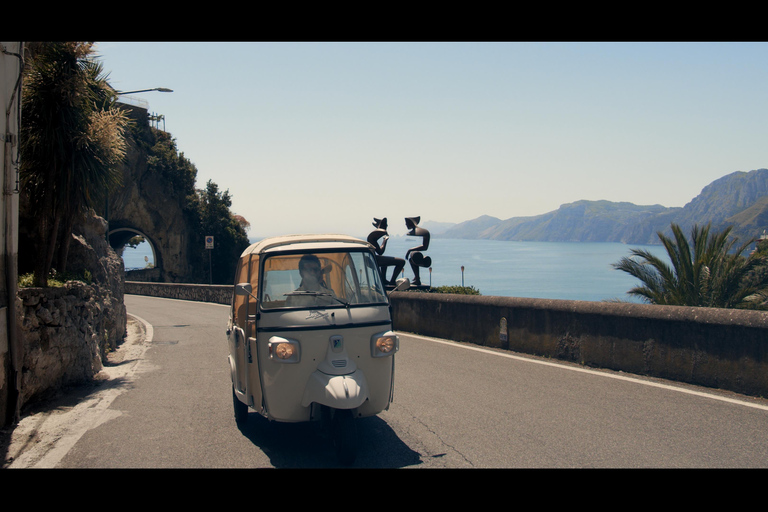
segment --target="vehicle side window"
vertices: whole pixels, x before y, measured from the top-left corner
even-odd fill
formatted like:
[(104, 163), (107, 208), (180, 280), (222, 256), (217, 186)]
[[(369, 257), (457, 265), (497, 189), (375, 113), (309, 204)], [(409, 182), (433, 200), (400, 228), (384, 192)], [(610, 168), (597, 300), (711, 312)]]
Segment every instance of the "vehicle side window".
[(348, 268), (356, 270), (356, 277), (358, 292), (358, 302), (365, 303), (373, 303), (386, 301), (386, 297), (383, 291), (380, 279), (380, 275), (373, 258), (369, 253), (350, 253), (351, 264)]
[[(235, 270), (234, 284), (246, 283), (250, 283), (252, 287), (252, 292), (255, 296), (258, 290), (258, 256), (251, 255), (240, 258)], [(235, 324), (244, 329), (245, 329), (248, 315), (256, 313), (256, 301), (252, 297), (238, 294), (233, 294), (232, 309), (232, 317)]]

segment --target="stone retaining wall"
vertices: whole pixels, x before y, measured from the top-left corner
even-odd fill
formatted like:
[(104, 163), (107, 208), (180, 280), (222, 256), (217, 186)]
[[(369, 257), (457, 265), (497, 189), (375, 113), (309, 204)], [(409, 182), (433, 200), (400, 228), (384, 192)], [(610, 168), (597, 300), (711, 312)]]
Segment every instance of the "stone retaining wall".
[[(402, 331), (575, 362), (584, 365), (679, 381), (757, 396), (768, 396), (768, 312), (633, 304), (402, 292), (390, 295), (395, 329)], [(126, 293), (230, 304), (233, 286), (221, 286), (136, 283), (126, 282)]]
[[(20, 377), (19, 389), (0, 389), (0, 410), (6, 410), (11, 393), (19, 393), (16, 402), (19, 410), (33, 400), (57, 392), (60, 387), (85, 383), (91, 380), (100, 372), (107, 352), (116, 348), (126, 333), (126, 309), (123, 301), (124, 289), (124, 263), (106, 243), (106, 220), (91, 213), (74, 226), (70, 244), (66, 272), (86, 276), (86, 271), (91, 274), (90, 284), (80, 281), (69, 281), (62, 286), (46, 288), (28, 287), (19, 288), (14, 309), (17, 321), (20, 352), (17, 361), (0, 362)], [(0, 360), (7, 356), (0, 354)]]
[(141, 295), (186, 300), (208, 302), (223, 304), (231, 304), (232, 300), (233, 286), (229, 285), (178, 284), (174, 283), (157, 283), (130, 281), (125, 281), (125, 294)]
[(162, 282), (162, 271), (158, 268), (146, 268), (148, 269), (130, 270), (125, 271), (125, 277), (126, 281), (145, 282)]
[(69, 281), (64, 287), (48, 288), (21, 288), (18, 293), (18, 322), (20, 334), (24, 342), (24, 352), (22, 358), (22, 381), (20, 403), (24, 404), (66, 386), (84, 383), (94, 378), (101, 370), (107, 352), (116, 348), (124, 336), (126, 314), (122, 296), (116, 299), (109, 290), (77, 281)]

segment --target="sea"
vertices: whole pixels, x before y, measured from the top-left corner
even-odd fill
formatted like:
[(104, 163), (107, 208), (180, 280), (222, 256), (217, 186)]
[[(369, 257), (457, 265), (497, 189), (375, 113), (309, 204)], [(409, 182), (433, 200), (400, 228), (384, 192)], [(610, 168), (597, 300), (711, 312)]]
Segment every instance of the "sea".
[[(433, 286), (472, 286), (484, 296), (500, 296), (591, 301), (619, 300), (638, 303), (640, 301), (627, 294), (628, 290), (640, 283), (632, 276), (613, 268), (612, 264), (629, 255), (632, 248), (642, 248), (666, 260), (667, 254), (661, 245), (630, 245), (619, 243), (543, 242), (448, 239), (432, 237), (428, 249), (421, 252), (432, 259), (431, 271), (427, 268), (420, 269), (421, 282)], [(126, 247), (123, 256), (126, 268), (142, 268), (154, 263), (151, 249), (147, 241), (133, 249)], [(422, 238), (399, 235), (389, 239), (384, 255), (403, 258), (408, 249), (422, 245)], [(407, 263), (401, 276), (413, 280), (413, 272)], [(392, 267), (386, 277), (391, 277)]]

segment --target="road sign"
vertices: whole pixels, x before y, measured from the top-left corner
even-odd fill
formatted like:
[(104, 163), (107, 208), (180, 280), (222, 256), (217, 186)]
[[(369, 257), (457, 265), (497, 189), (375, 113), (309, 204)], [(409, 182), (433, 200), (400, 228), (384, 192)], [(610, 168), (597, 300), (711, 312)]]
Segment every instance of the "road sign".
[(214, 237), (212, 236), (206, 236), (205, 239), (205, 248), (208, 249), (213, 249), (214, 247)]

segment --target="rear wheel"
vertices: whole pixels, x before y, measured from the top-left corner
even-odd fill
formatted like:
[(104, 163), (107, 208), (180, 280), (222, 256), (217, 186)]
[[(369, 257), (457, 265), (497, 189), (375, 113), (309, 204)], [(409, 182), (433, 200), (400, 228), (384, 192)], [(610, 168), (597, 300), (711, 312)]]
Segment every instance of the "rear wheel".
[(334, 415), (333, 422), (332, 436), (334, 448), (339, 462), (344, 465), (349, 465), (353, 463), (357, 454), (357, 437), (356, 424), (351, 410), (336, 410)]
[(239, 400), (236, 394), (233, 385), (232, 390), (232, 395), (234, 411), (235, 420), (238, 425), (243, 424), (246, 422), (248, 414), (248, 406)]

